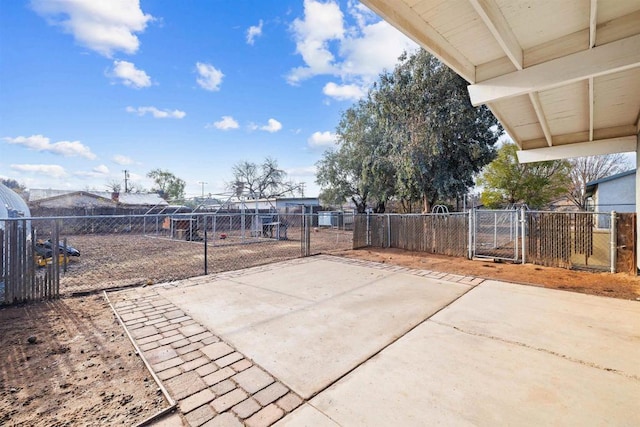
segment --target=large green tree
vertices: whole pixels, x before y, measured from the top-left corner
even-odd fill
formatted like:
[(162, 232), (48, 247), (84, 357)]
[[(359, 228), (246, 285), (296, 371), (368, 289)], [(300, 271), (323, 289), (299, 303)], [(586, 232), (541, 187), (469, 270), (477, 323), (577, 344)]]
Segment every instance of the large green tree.
[(462, 196), (474, 183), (473, 177), (496, 156), (493, 147), (501, 131), (497, 120), (485, 106), (475, 108), (470, 104), (466, 82), (423, 49), (411, 55), (403, 54), (393, 72), (382, 73), (367, 97), (345, 112), (337, 129), (339, 148), (326, 153), (318, 165), (318, 182), (324, 190), (333, 194), (341, 192), (354, 201), (360, 211), (363, 205), (376, 206), (378, 210), (384, 210), (384, 204), (392, 197), (406, 205), (419, 200), (427, 213), (437, 201)]
[(147, 176), (153, 180), (155, 185), (151, 189), (152, 192), (157, 192), (160, 196), (166, 200), (177, 201), (182, 201), (185, 196), (185, 188), (186, 184), (184, 180), (176, 176), (168, 170), (159, 169), (155, 169), (147, 173)]
[(375, 212), (384, 212), (387, 201), (394, 195), (395, 168), (390, 157), (391, 146), (386, 142), (376, 114), (375, 105), (369, 95), (344, 112), (337, 127), (338, 145), (336, 149), (327, 151), (318, 163), (317, 182), (322, 186), (321, 198), (324, 203), (340, 205), (349, 198), (355, 205), (358, 212), (363, 213), (368, 206), (373, 206)]
[(499, 208), (515, 204), (526, 204), (529, 208), (541, 209), (554, 199), (567, 193), (570, 183), (570, 163), (565, 160), (560, 160), (520, 164), (517, 158), (518, 147), (512, 143), (505, 143), (498, 151), (497, 158), (486, 167), (478, 180), (478, 184), (484, 188), (481, 197), (482, 204), (490, 208)]

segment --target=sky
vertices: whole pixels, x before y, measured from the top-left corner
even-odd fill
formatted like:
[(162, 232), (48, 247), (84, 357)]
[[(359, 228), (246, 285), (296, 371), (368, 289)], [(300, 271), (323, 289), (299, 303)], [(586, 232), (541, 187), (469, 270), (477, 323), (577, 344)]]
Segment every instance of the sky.
[(335, 145), (335, 129), (342, 113), (362, 96), (381, 72), (392, 69), (403, 50), (415, 50), (416, 45), (357, 1), (318, 0), (109, 0), (0, 0), (0, 177), (13, 179), (30, 188), (107, 190), (110, 183), (123, 181), (126, 170), (131, 183), (149, 190), (153, 184), (145, 174), (160, 167), (185, 180), (187, 197), (227, 193), (233, 166), (244, 161), (259, 163), (272, 156), (295, 182), (305, 182), (305, 197), (318, 196), (319, 188), (315, 181), (315, 166), (325, 150)]

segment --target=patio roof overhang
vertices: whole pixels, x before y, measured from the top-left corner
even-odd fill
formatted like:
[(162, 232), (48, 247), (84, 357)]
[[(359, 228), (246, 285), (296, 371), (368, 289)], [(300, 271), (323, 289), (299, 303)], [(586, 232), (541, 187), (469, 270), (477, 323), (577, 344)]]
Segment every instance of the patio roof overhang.
[(469, 82), (469, 93), (472, 104), (488, 106), (520, 149), (518, 155), (521, 163), (593, 155), (636, 151), (640, 129), (640, 0), (360, 0), (367, 6), (441, 60)]
[[(518, 157), (521, 163), (614, 153), (635, 152), (637, 169), (640, 164), (640, 0), (360, 0), (387, 21), (418, 43), (469, 82), (469, 95), (473, 105), (487, 105), (519, 148)], [(640, 173), (636, 172), (636, 213), (640, 207)], [(640, 266), (640, 233), (636, 234), (636, 256)], [(640, 231), (640, 213), (636, 226)]]

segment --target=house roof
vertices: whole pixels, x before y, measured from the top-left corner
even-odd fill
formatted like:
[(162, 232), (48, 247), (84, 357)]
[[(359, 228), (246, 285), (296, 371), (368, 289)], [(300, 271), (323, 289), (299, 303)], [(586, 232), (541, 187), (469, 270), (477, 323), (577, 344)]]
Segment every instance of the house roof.
[(598, 0), (360, 0), (383, 18), (437, 57), (469, 82), (471, 104), (488, 106), (520, 149), (518, 154), (521, 163), (602, 154), (635, 151), (640, 127), (640, 0), (603, 1)]
[[(31, 189), (29, 192), (29, 202), (32, 203), (74, 195), (83, 195), (112, 201), (112, 193), (105, 191), (86, 191), (64, 190), (42, 189)], [(118, 204), (129, 206), (165, 206), (169, 204), (156, 193), (119, 193), (118, 198)]]
[(631, 175), (635, 175), (636, 171), (634, 170), (631, 170), (613, 175), (588, 182), (587, 182), (585, 186), (588, 193), (592, 191), (597, 185), (602, 183), (619, 179)]

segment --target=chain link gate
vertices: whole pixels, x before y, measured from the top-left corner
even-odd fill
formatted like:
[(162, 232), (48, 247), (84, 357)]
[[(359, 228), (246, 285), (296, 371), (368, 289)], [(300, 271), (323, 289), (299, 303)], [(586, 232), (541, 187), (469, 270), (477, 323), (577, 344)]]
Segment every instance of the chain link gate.
[(520, 219), (520, 211), (512, 209), (510, 210), (475, 210), (473, 215), (472, 236), (473, 257), (487, 258), (511, 261), (517, 262), (520, 258), (519, 255)]

